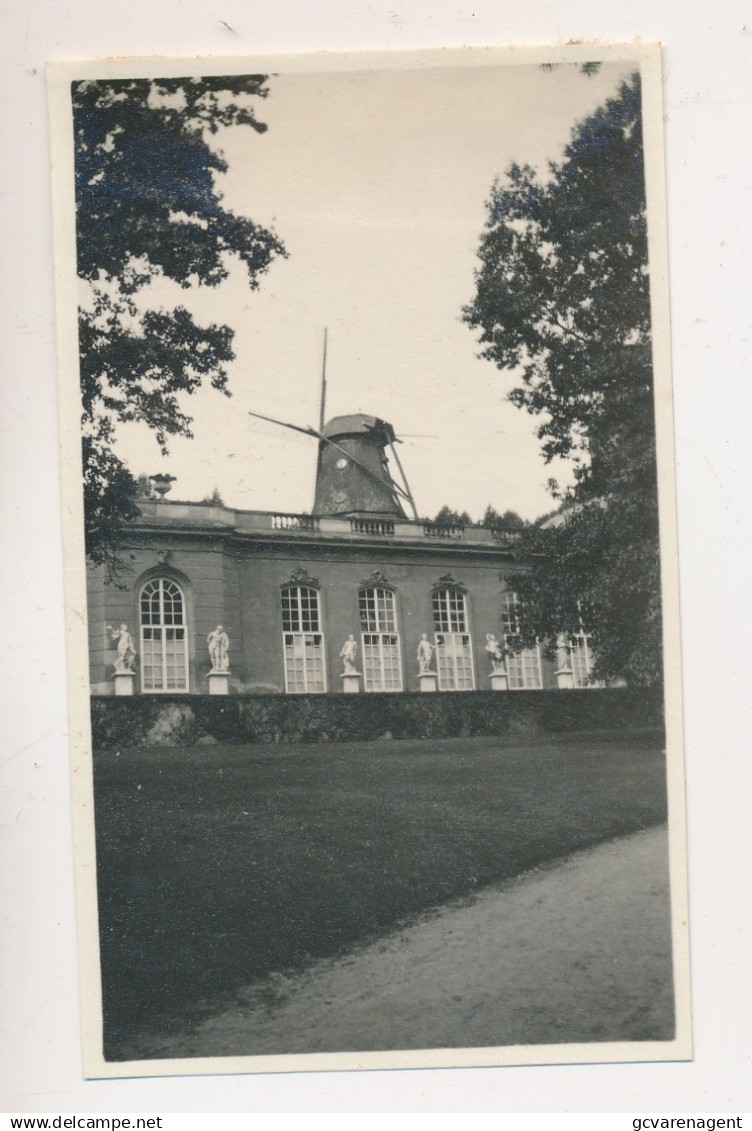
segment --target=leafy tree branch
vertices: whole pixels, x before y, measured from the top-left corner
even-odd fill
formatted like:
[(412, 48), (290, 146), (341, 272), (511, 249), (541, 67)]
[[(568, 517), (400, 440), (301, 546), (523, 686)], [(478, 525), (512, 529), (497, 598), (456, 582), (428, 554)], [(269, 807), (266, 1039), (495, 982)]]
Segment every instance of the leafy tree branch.
[(287, 254), (276, 234), (224, 208), (216, 177), (227, 170), (226, 161), (210, 141), (221, 127), (247, 126), (261, 135), (267, 127), (255, 117), (258, 100), (267, 97), (266, 76), (142, 80), (89, 80), (72, 84), (75, 149), (78, 272), (86, 287), (79, 314), (86, 542), (90, 558), (116, 576), (119, 567), (118, 546), (123, 525), (138, 515), (136, 480), (112, 449), (118, 423), (145, 422), (165, 453), (169, 436), (191, 436), (191, 419), (183, 407), (184, 399), (206, 383), (227, 394), (227, 363), (233, 359), (233, 331), (227, 326), (199, 325), (185, 307), (151, 308), (145, 288), (157, 278), (169, 279), (185, 289), (222, 284), (234, 258), (245, 266), (249, 288), (255, 290), (274, 259)]
[(481, 354), (518, 383), (508, 391), (511, 402), (539, 418), (538, 434), (546, 461), (565, 457), (575, 466), (575, 485), (568, 492), (552, 487), (566, 505), (557, 517), (527, 532), (519, 545), (533, 569), (517, 571), (509, 580), (525, 602), (525, 645), (543, 638), (552, 653), (559, 634), (573, 634), (586, 609), (587, 628), (595, 643), (598, 676), (640, 683), (658, 682), (661, 669), (660, 580), (647, 229), (639, 75), (634, 76), (603, 106), (576, 127), (560, 162), (551, 164), (544, 175), (516, 163), (493, 185), (480, 245), (475, 297), (463, 310), (463, 319), (477, 334)]

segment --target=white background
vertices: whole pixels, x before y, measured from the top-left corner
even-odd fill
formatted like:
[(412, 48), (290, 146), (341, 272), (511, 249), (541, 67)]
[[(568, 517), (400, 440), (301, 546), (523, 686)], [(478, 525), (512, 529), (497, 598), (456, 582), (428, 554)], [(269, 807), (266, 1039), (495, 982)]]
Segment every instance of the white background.
[[(12, 1111), (456, 1112), (579, 1111), (699, 1112), (749, 1110), (752, 1037), (750, 986), (750, 912), (749, 569), (746, 559), (749, 405), (748, 376), (752, 62), (752, 17), (738, 0), (636, 0), (616, 5), (577, 0), (559, 6), (540, 0), (390, 0), (217, 0), (210, 8), (194, 0), (132, 0), (128, 2), (23, 0), (5, 7), (0, 30), (3, 193), (2, 349), (2, 623), (6, 644), (2, 660), (3, 851), (2, 856), (3, 1001), (0, 1108)], [(695, 1050), (694, 1063), (163, 1079), (87, 1082), (81, 1079), (69, 797), (48, 142), (44, 65), (47, 59), (114, 55), (225, 54), (559, 42), (573, 38), (663, 42), (686, 721)]]

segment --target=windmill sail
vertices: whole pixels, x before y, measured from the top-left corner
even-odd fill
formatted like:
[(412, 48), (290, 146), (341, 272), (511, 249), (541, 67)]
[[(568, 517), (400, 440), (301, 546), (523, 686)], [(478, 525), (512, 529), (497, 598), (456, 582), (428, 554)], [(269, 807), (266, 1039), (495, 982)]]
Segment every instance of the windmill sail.
[[(408, 501), (417, 518), (415, 506), (394, 446), (397, 441), (392, 425), (378, 417), (356, 414), (333, 418), (319, 431), (254, 412), (250, 415), (319, 439), (319, 449), (315, 498), (313, 513), (317, 515), (386, 515), (405, 518), (402, 500)], [(390, 474), (387, 453), (387, 447), (391, 449), (403, 480), (403, 486), (396, 482)]]

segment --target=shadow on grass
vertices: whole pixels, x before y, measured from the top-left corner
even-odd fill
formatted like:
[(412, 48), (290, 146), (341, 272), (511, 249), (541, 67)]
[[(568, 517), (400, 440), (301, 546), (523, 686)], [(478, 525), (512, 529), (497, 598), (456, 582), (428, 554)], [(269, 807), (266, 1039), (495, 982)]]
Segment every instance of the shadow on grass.
[(657, 824), (666, 819), (665, 769), (660, 735), (653, 734), (512, 740), (485, 738), (304, 745), (146, 749), (119, 756), (111, 750), (95, 757), (96, 822), (106, 1057), (114, 1061), (151, 1029), (185, 1028), (232, 999), (240, 988), (275, 971), (302, 969), (314, 959), (336, 955), (357, 942), (377, 938), (421, 912), (580, 848)]

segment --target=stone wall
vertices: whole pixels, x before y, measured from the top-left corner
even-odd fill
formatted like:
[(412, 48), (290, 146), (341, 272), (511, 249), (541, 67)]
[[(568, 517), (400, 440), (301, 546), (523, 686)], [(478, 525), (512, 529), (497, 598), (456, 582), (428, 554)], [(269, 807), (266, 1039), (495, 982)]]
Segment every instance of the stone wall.
[(434, 694), (324, 695), (175, 696), (93, 697), (91, 714), (94, 749), (109, 749), (213, 743), (307, 743), (323, 741), (459, 737), (535, 733), (573, 733), (596, 730), (622, 730), (663, 727), (663, 708), (660, 693), (641, 689), (593, 689), (578, 691), (487, 692)]

